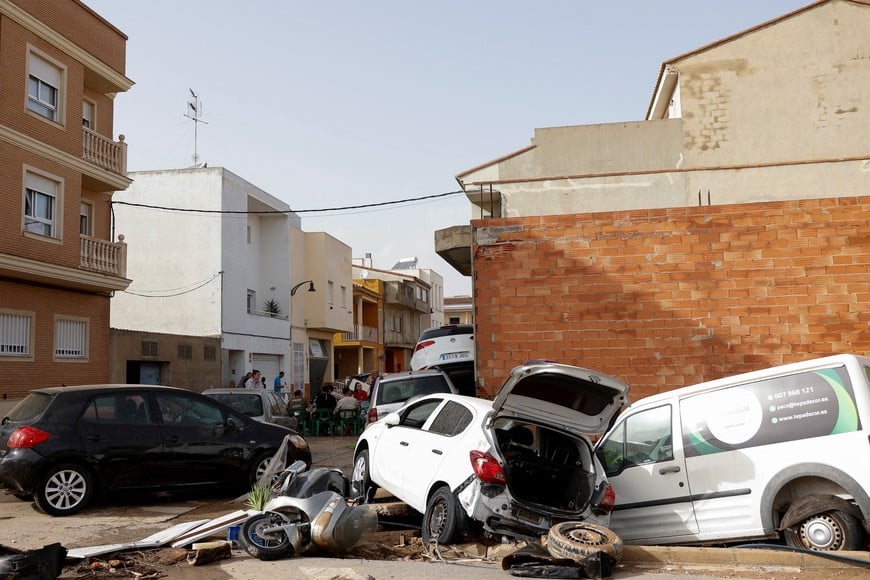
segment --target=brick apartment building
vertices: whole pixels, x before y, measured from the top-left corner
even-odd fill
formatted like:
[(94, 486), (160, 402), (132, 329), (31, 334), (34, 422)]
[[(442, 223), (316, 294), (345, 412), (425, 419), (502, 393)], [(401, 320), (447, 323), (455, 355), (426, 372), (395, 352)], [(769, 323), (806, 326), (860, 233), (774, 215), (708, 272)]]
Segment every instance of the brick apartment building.
[(126, 36), (78, 0), (0, 0), (0, 405), (23, 397), (31, 388), (50, 385), (106, 382), (109, 377), (109, 308), (111, 293), (126, 288), (130, 282), (125, 276), (125, 243), (111, 230), (110, 203), (113, 191), (124, 190), (131, 182), (126, 176), (126, 147), (122, 136), (113, 141), (113, 96), (130, 89), (133, 83), (125, 76)]

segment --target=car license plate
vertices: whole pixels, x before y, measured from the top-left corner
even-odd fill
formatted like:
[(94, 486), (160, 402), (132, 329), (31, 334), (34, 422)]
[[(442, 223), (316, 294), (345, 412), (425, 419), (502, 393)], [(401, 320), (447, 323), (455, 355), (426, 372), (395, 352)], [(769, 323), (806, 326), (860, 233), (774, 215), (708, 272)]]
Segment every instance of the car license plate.
[(444, 353), (440, 355), (440, 360), (454, 360), (468, 358), (470, 353), (466, 351), (464, 352)]

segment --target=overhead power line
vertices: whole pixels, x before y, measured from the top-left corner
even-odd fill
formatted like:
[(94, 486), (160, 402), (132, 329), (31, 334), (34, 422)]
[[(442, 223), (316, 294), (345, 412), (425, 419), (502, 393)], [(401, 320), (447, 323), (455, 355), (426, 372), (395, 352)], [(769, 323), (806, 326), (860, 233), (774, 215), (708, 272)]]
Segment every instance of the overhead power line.
[(208, 279), (197, 283), (188, 289), (178, 288), (167, 290), (147, 291), (135, 292), (128, 290), (122, 290), (123, 293), (137, 296), (145, 298), (165, 298), (174, 297), (190, 293), (208, 284), (223, 274), (223, 271), (219, 271)]
[(298, 214), (354, 210), (417, 202), (423, 200), (441, 198), (466, 193), (462, 190), (448, 192), (418, 197), (384, 202), (325, 208), (298, 210), (269, 210), (259, 211), (237, 210), (217, 210), (171, 207), (112, 200), (112, 204), (180, 212), (222, 214), (281, 214), (294, 213)]

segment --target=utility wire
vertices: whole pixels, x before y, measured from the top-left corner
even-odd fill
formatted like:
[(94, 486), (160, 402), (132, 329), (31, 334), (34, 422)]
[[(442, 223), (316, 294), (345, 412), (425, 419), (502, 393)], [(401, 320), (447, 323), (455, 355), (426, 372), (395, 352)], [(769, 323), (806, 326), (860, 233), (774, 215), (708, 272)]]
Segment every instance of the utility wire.
[(297, 214), (308, 213), (333, 212), (386, 206), (417, 202), (423, 200), (441, 198), (466, 193), (462, 190), (448, 192), (412, 198), (376, 203), (326, 208), (299, 210), (277, 210), (259, 211), (237, 210), (214, 210), (171, 207), (112, 200), (112, 204), (163, 210), (196, 213), (227, 214), (284, 214), (293, 213)]
[(160, 292), (170, 292), (173, 290), (159, 291), (152, 291), (153, 293), (149, 294), (139, 293), (126, 290), (122, 290), (123, 293), (147, 298), (159, 298), (174, 297), (190, 293), (208, 284), (223, 274), (223, 271), (217, 273), (210, 278), (187, 290), (185, 290), (170, 294), (157, 293)]

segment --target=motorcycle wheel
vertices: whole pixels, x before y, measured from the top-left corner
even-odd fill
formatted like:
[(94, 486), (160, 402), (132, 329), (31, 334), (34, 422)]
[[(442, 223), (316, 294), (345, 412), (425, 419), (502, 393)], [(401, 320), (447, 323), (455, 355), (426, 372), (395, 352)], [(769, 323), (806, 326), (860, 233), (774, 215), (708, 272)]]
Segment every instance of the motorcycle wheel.
[(241, 525), (239, 533), (239, 542), (245, 551), (255, 558), (266, 561), (275, 560), (291, 556), (294, 550), (293, 546), (283, 531), (264, 533), (263, 529), (282, 524), (286, 521), (279, 514), (267, 512), (249, 517)]

